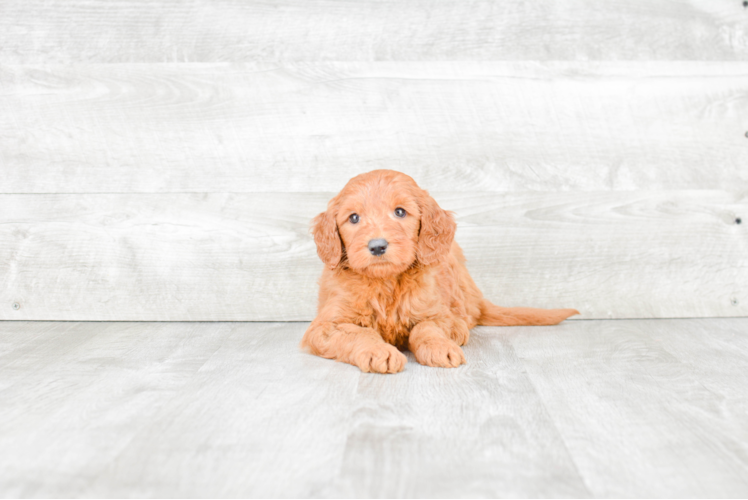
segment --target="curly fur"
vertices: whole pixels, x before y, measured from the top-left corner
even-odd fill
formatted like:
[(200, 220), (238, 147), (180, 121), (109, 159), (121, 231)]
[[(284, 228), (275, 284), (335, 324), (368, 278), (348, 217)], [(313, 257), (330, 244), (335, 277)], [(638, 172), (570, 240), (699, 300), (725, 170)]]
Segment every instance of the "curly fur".
[[(454, 240), (456, 225), (453, 214), (440, 208), (434, 199), (407, 175), (389, 170), (377, 170), (352, 178), (341, 192), (329, 202), (327, 210), (313, 219), (312, 229), (319, 257), (326, 265), (320, 280), (318, 315), (304, 334), (301, 345), (313, 354), (352, 364), (367, 372), (394, 373), (403, 370), (407, 359), (400, 350), (410, 348), (419, 363), (430, 366), (455, 367), (466, 362), (461, 347), (468, 341), (470, 329), (477, 325), (553, 325), (579, 312), (573, 309), (504, 308), (494, 305), (484, 298), (467, 271), (462, 251)], [(368, 249), (368, 241), (383, 237), (388, 243), (387, 251), (381, 256), (373, 256)], [(403, 208), (407, 215), (401, 219), (394, 214), (395, 208)], [(349, 219), (354, 212), (361, 220), (354, 225)]]

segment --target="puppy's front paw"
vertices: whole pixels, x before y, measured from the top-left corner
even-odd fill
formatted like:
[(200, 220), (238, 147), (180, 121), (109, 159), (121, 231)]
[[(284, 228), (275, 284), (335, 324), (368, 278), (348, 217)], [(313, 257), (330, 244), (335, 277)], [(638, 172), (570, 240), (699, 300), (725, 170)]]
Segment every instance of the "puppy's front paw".
[(396, 348), (390, 344), (384, 343), (379, 343), (367, 347), (363, 349), (355, 355), (353, 364), (359, 367), (363, 372), (386, 373), (396, 373), (403, 370), (407, 361), (407, 357)]
[(464, 320), (456, 319), (450, 333), (450, 338), (456, 342), (458, 346), (462, 346), (467, 343), (470, 335), (470, 332)]
[(461, 348), (452, 341), (445, 339), (431, 339), (419, 346), (414, 354), (418, 362), (424, 365), (435, 367), (453, 368), (467, 362)]

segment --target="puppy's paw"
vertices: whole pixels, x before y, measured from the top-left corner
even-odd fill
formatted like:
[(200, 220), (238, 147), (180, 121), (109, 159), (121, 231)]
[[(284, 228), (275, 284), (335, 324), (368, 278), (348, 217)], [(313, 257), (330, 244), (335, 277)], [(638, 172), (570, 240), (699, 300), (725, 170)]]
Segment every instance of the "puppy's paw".
[(379, 343), (367, 347), (358, 352), (354, 359), (354, 364), (360, 368), (363, 372), (384, 373), (396, 373), (403, 370), (408, 358), (395, 347), (386, 343)]
[(465, 321), (457, 318), (454, 323), (452, 328), (450, 332), (450, 338), (455, 341), (457, 345), (462, 346), (466, 344), (469, 340), (470, 332)]
[(445, 339), (431, 339), (419, 346), (414, 354), (418, 362), (424, 365), (435, 367), (453, 368), (467, 362), (461, 348), (452, 341)]

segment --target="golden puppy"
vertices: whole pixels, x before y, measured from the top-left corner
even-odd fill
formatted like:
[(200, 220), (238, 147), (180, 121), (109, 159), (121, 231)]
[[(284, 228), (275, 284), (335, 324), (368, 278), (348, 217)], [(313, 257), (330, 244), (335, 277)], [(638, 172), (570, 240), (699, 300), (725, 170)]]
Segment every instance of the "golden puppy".
[(329, 203), (327, 211), (320, 214), (313, 221), (313, 233), (319, 257), (327, 265), (320, 280), (318, 314), (305, 333), (301, 345), (313, 354), (358, 366), (364, 372), (394, 373), (403, 370), (407, 359), (398, 349), (409, 348), (419, 363), (437, 367), (456, 367), (466, 362), (461, 347), (468, 341), (470, 329), (477, 325), (553, 325), (579, 312), (573, 309), (555, 309), (505, 308), (494, 305), (484, 298), (467, 271), (462, 251), (454, 240), (456, 224), (451, 213), (442, 210), (430, 195), (405, 174), (389, 170), (376, 170), (353, 178)]

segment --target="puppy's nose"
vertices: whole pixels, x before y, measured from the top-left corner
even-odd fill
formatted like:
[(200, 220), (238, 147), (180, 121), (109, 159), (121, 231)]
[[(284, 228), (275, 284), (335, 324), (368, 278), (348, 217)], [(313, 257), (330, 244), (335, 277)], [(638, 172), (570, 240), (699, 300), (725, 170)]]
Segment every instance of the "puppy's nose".
[(386, 240), (381, 238), (377, 239), (370, 240), (368, 244), (368, 248), (373, 255), (378, 256), (383, 255), (386, 251), (388, 244)]

